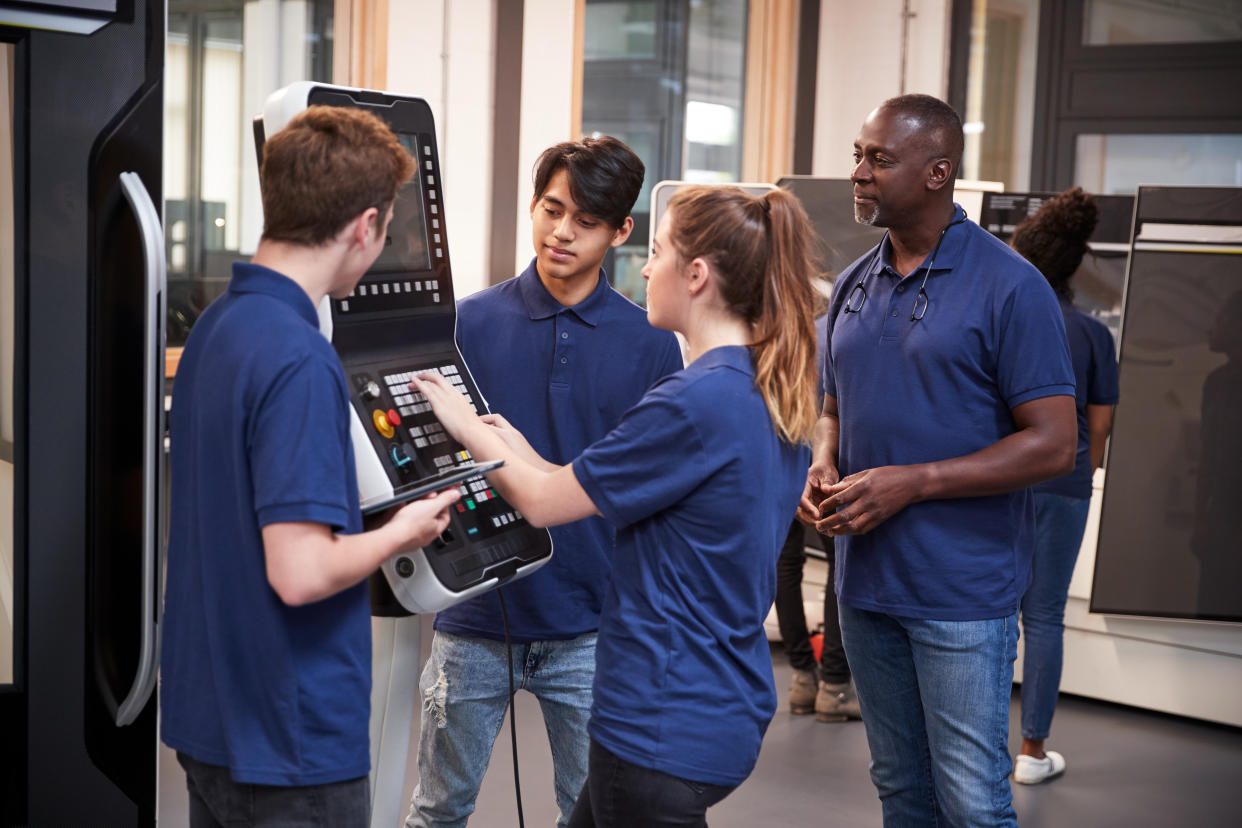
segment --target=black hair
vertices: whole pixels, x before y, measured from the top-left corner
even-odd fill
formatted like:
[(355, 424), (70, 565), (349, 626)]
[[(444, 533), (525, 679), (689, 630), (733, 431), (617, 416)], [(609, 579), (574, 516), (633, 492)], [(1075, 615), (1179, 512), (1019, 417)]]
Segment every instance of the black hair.
[(1073, 296), (1070, 280), (1088, 249), (1087, 243), (1098, 222), (1098, 208), (1093, 198), (1079, 187), (1073, 187), (1044, 202), (1037, 211), (1018, 224), (1011, 239), (1011, 246), (1035, 266), (1046, 278), (1058, 296), (1066, 300), (1072, 300)]
[(628, 146), (611, 136), (585, 137), (582, 141), (560, 143), (545, 150), (536, 162), (534, 173), (534, 192), (536, 201), (542, 196), (557, 169), (565, 169), (568, 175), (570, 195), (580, 210), (618, 229), (630, 214), (642, 187), (645, 173), (644, 164)]
[(926, 94), (906, 94), (885, 100), (880, 108), (892, 110), (923, 125), (930, 151), (935, 155), (943, 155), (951, 160), (955, 175), (959, 170), (964, 147), (964, 134), (961, 120), (957, 112), (942, 100)]

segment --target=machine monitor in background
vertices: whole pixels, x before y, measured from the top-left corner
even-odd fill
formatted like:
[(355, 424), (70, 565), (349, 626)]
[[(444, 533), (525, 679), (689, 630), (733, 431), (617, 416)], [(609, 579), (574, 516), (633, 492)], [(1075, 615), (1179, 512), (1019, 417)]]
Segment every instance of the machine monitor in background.
[[(1086, 256), (1072, 278), (1076, 306), (1099, 319), (1108, 327), (1116, 342), (1120, 332), (1123, 287), (1130, 250), (1130, 240), (1135, 198), (1129, 195), (1093, 195), (1099, 209), (1099, 221), (1095, 231), (1089, 240), (1090, 254)], [(1057, 194), (1053, 192), (1018, 193), (1014, 192), (985, 192), (978, 224), (1003, 241), (1009, 242), (1017, 224), (1037, 211), (1044, 201)]]
[(1091, 599), (1091, 612), (1242, 622), (1242, 430), (1238, 413), (1242, 408), (1242, 188), (1139, 187), (1135, 213), (1134, 238), (1126, 282), (1120, 356), (1120, 397), (1109, 447)]
[[(886, 228), (859, 223), (855, 220), (853, 197), (853, 184), (849, 179), (792, 175), (779, 178), (777, 185), (790, 191), (799, 198), (823, 244), (821, 260), (832, 280), (851, 264), (881, 241)], [(955, 198), (966, 209), (968, 217), (976, 219), (980, 211), (979, 204), (987, 192), (1004, 189), (998, 182), (959, 180), (955, 182)]]
[[(312, 104), (365, 109), (384, 119), (417, 164), (413, 178), (399, 190), (383, 251), (350, 295), (341, 299), (325, 298), (319, 309), (320, 327), (341, 358), (351, 395), (351, 428), (362, 508), (397, 499), (424, 480), (470, 466), (474, 458), (438, 424), (427, 400), (408, 386), (412, 375), (433, 370), (442, 374), (482, 413), (487, 407), (456, 347), (454, 294), (443, 207), (443, 188), (431, 109), (419, 98), (302, 81), (271, 95), (255, 128), (260, 157), (262, 140)], [(428, 547), (387, 560), (381, 569), (394, 597), (409, 612), (435, 612), (535, 570), (551, 557), (551, 540), (546, 530), (536, 530), (480, 476), (461, 482), (462, 497), (444, 534)]]
[(799, 198), (823, 246), (820, 251), (820, 261), (828, 273), (829, 278), (833, 279), (858, 258), (880, 242), (886, 231), (882, 228), (857, 223), (854, 216), (853, 185), (848, 179), (828, 178), (794, 175), (778, 179), (777, 185), (788, 190)]

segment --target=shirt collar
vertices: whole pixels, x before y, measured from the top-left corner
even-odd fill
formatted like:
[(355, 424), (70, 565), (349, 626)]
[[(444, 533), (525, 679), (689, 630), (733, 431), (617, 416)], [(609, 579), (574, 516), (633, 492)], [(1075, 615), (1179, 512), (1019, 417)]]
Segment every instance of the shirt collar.
[(713, 348), (702, 354), (691, 365), (700, 370), (704, 370), (720, 366), (730, 367), (752, 377), (755, 372), (751, 348), (740, 345), (727, 345)]
[(597, 325), (606, 305), (610, 289), (604, 269), (600, 268), (598, 282), (592, 293), (580, 303), (568, 308), (563, 305), (550, 294), (540, 279), (536, 269), (536, 259), (532, 259), (531, 263), (518, 277), (518, 285), (520, 293), (530, 319), (535, 320), (549, 318), (565, 310), (571, 311), (585, 323), (593, 327)]
[(228, 289), (232, 294), (251, 293), (269, 296), (287, 304), (309, 324), (318, 329), (319, 321), (317, 310), (304, 289), (290, 278), (274, 270), (263, 266), (245, 262), (233, 262), (233, 274)]
[[(935, 255), (934, 261), (930, 262), (934, 271), (952, 270), (958, 266), (967, 242), (969, 234), (963, 231), (963, 225), (967, 218), (966, 211), (955, 202), (953, 216)], [(892, 256), (892, 244), (887, 232), (879, 245), (878, 253), (866, 275), (877, 275), (886, 268), (891, 268)], [(933, 251), (929, 251), (928, 256), (910, 275), (921, 272), (929, 262)]]

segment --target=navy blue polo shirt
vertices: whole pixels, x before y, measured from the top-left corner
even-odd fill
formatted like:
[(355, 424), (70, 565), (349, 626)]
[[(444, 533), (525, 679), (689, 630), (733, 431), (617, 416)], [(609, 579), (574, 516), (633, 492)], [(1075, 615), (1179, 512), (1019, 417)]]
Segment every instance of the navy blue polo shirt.
[[(927, 309), (920, 322), (910, 321), (925, 267), (921, 266), (903, 279), (892, 269), (889, 237), (850, 266), (837, 281), (830, 310), (828, 354), (825, 363), (826, 393), (837, 399), (840, 421), (839, 471), (842, 477), (869, 468), (937, 461), (972, 454), (1017, 431), (1010, 409), (1037, 398), (1076, 393), (1064, 325), (1055, 295), (1041, 274), (1019, 255), (971, 221), (948, 227), (926, 283)], [(1025, 489), (995, 496), (933, 500), (911, 504), (868, 533), (837, 537), (837, 588), (840, 601), (855, 608), (907, 617), (943, 620), (980, 620), (1014, 613), (1029, 580), (1034, 522), (1030, 491)], [(868, 296), (859, 313), (842, 310), (860, 280)], [(965, 216), (956, 206), (955, 220)]]
[[(675, 335), (649, 325), (644, 311), (609, 286), (602, 270), (595, 291), (574, 307), (564, 307), (542, 285), (533, 262), (517, 277), (467, 297), (458, 304), (457, 336), (459, 349), (490, 408), (510, 421), (544, 459), (557, 464), (569, 463), (590, 444), (607, 434), (653, 383), (683, 366)], [(603, 518), (593, 517), (551, 529), (555, 555), (542, 569), (504, 587), (512, 640), (519, 642), (568, 639), (597, 630), (616, 532)], [(452, 634), (503, 641), (504, 633), (496, 595), (483, 594), (436, 614), (435, 628)]]
[(365, 582), (301, 608), (284, 605), (267, 580), (261, 528), (271, 523), (309, 521), (353, 534), (361, 525), (344, 374), (331, 344), (319, 332), (315, 306), (299, 285), (266, 267), (237, 263), (228, 291), (202, 314), (188, 339), (175, 381), (171, 419), (171, 514), (162, 652), (161, 707), (163, 742), (204, 763), (229, 767), (237, 782), (287, 786), (320, 784), (363, 777), (369, 771), (369, 707), (371, 672), (369, 599)]
[(597, 508), (618, 530), (614, 567), (601, 620), (589, 731), (592, 738), (626, 761), (691, 780), (722, 785), (739, 785), (753, 770), (764, 732), (777, 706), (770, 653), (763, 625), (775, 595), (776, 560), (804, 485), (810, 450), (804, 445), (791, 445), (780, 440), (756, 386), (750, 350), (739, 345), (712, 349), (683, 370), (656, 384), (610, 434), (586, 450), (573, 464), (575, 475)]
[(1094, 470), (1091, 466), (1089, 447), (1089, 433), (1086, 409), (1088, 405), (1116, 405), (1119, 399), (1119, 383), (1115, 347), (1112, 335), (1103, 323), (1075, 307), (1070, 301), (1061, 300), (1060, 305), (1066, 329), (1075, 378), (1078, 440), (1074, 470), (1068, 475), (1038, 484), (1034, 487), (1034, 491), (1084, 499), (1091, 497)]

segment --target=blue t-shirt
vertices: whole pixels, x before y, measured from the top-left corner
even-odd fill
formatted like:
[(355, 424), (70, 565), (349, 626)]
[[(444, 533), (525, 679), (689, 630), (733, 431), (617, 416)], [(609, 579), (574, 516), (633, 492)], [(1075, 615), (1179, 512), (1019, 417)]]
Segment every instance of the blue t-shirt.
[(809, 448), (780, 441), (756, 386), (750, 350), (731, 346), (712, 349), (682, 371), (656, 384), (612, 432), (573, 461), (575, 475), (599, 511), (619, 529), (613, 571), (601, 620), (589, 731), (592, 738), (626, 761), (688, 779), (719, 785), (739, 785), (753, 769), (764, 732), (776, 708), (770, 653), (763, 625), (775, 595), (776, 560), (802, 490), (809, 461)]
[(318, 602), (300, 607), (285, 606), (267, 581), (261, 527), (277, 522), (312, 521), (346, 532), (359, 532), (361, 520), (349, 426), (347, 389), (341, 365), (330, 343), (318, 331), (316, 309), (299, 285), (266, 267), (237, 263), (228, 291), (204, 312), (189, 337), (175, 381), (171, 419), (171, 514), (162, 651), (162, 741), (204, 763), (229, 767), (237, 782), (287, 786), (313, 785), (358, 778), (369, 773), (369, 707), (371, 668), (369, 600), (365, 582)]
[[(840, 418), (839, 471), (842, 477), (870, 468), (931, 462), (963, 456), (984, 449), (1016, 431), (1011, 409), (1025, 402), (1053, 395), (1073, 396), (1075, 389), (1064, 325), (1055, 295), (1041, 274), (1011, 249), (970, 221), (948, 227), (926, 284), (927, 306), (921, 321), (911, 322), (924, 267), (902, 279), (891, 267), (891, 245), (888, 237), (840, 274), (829, 313), (829, 347), (825, 365), (825, 392), (836, 399)], [(840, 601), (855, 608), (906, 617), (945, 620), (980, 620), (1014, 613), (1029, 580), (1034, 524), (1030, 490), (992, 496), (933, 500), (911, 504), (866, 534), (838, 536), (836, 585)], [(866, 299), (857, 314), (842, 311), (856, 284), (865, 279)], [(965, 218), (959, 206), (954, 219)]]
[(1111, 334), (1103, 323), (1073, 306), (1071, 302), (1062, 300), (1060, 304), (1066, 329), (1075, 379), (1078, 439), (1075, 469), (1068, 475), (1038, 484), (1034, 487), (1034, 491), (1084, 499), (1091, 498), (1093, 471), (1090, 460), (1088, 424), (1086, 410), (1088, 405), (1115, 405), (1119, 399), (1118, 370), (1114, 342)]
[[(510, 421), (544, 459), (557, 464), (569, 463), (589, 445), (607, 434), (653, 383), (683, 366), (675, 335), (649, 325), (644, 311), (609, 286), (602, 270), (595, 291), (574, 307), (563, 307), (543, 286), (532, 262), (523, 274), (464, 299), (458, 305), (457, 337), (460, 351), (490, 408)], [(616, 532), (604, 518), (594, 517), (551, 529), (554, 557), (533, 575), (504, 586), (512, 640), (519, 642), (568, 639), (597, 630)], [(434, 628), (462, 636), (505, 640), (497, 596), (486, 593), (438, 613)]]

